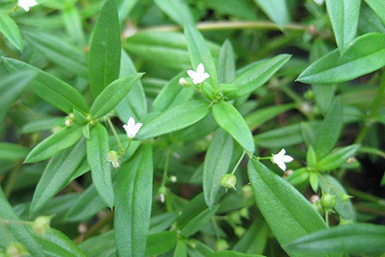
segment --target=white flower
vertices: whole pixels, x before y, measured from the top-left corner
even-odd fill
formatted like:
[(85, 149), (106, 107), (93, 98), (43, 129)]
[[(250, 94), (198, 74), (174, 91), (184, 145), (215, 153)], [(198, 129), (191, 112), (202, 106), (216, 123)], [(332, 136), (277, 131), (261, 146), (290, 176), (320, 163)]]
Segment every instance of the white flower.
[(324, 0), (313, 0), (316, 4), (321, 5), (324, 3)]
[(194, 84), (199, 84), (203, 83), (206, 79), (210, 77), (210, 75), (209, 74), (204, 72), (204, 66), (202, 63), (198, 65), (196, 72), (192, 70), (188, 70), (187, 72), (189, 76), (193, 81)]
[(287, 155), (285, 155), (285, 149), (282, 149), (277, 155), (273, 154), (272, 161), (279, 166), (279, 168), (283, 170), (284, 172), (286, 169), (286, 163), (293, 161), (293, 158), (291, 156)]
[(18, 0), (18, 6), (19, 6), (25, 10), (27, 13), (30, 9), (30, 8), (36, 5), (37, 5), (37, 1), (35, 0)]
[(124, 128), (126, 132), (128, 137), (131, 138), (135, 137), (135, 136), (138, 132), (142, 126), (144, 124), (140, 123), (135, 124), (135, 121), (131, 116), (127, 124), (126, 124), (122, 127)]
[(187, 85), (187, 83), (188, 83), (186, 79), (182, 77), (182, 78), (179, 79), (179, 84), (182, 86)]

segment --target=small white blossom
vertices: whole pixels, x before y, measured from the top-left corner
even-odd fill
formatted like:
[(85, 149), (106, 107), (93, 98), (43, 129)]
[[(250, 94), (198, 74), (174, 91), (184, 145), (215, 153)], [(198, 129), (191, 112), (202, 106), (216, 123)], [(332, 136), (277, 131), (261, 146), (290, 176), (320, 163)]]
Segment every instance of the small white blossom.
[(162, 203), (166, 202), (165, 201), (165, 196), (163, 193), (159, 195), (160, 201)]
[(122, 127), (125, 129), (126, 133), (129, 138), (134, 138), (135, 136), (138, 132), (142, 126), (144, 124), (140, 123), (135, 124), (135, 121), (131, 116), (127, 124), (126, 124)]
[(30, 8), (36, 5), (37, 5), (37, 1), (35, 0), (18, 0), (18, 4), (17, 5), (24, 9), (27, 13), (30, 9)]
[(170, 176), (170, 180), (172, 183), (176, 183), (177, 181), (177, 177), (175, 176)]
[(279, 168), (283, 170), (284, 172), (286, 169), (286, 163), (293, 161), (293, 158), (291, 156), (287, 155), (284, 154), (286, 153), (285, 149), (282, 149), (277, 155), (273, 154), (272, 161), (279, 166)]
[(210, 77), (210, 75), (209, 74), (204, 72), (204, 66), (201, 62), (201, 64), (199, 64), (196, 71), (190, 70), (187, 71), (187, 72), (189, 76), (193, 81), (194, 84), (199, 84), (203, 83), (206, 79)]
[(182, 77), (179, 79), (179, 84), (182, 86), (186, 85), (188, 83), (186, 79)]
[(316, 4), (321, 5), (323, 5), (324, 1), (325, 0), (313, 0)]

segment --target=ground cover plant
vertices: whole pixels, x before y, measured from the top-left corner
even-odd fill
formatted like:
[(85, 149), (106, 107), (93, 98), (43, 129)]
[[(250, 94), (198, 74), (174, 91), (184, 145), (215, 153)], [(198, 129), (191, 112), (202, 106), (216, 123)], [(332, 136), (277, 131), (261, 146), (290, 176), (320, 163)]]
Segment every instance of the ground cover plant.
[(0, 0), (0, 257), (32, 256), (105, 257), (155, 256), (194, 257), (267, 257), (385, 256), (384, 128), (385, 120), (385, 1), (379, 0), (182, 0)]

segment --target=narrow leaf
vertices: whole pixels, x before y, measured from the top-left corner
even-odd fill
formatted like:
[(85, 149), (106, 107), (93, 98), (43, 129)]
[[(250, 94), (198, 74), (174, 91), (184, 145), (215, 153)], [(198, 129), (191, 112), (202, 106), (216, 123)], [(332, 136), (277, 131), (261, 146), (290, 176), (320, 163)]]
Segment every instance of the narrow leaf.
[(222, 46), (221, 49), (218, 62), (218, 75), (219, 83), (230, 83), (234, 80), (235, 76), (235, 63), (233, 49), (231, 44), (230, 41), (226, 40)]
[(191, 25), (195, 24), (193, 16), (185, 0), (154, 0), (155, 4), (163, 11), (172, 19), (181, 26)]
[(246, 123), (241, 115), (235, 107), (226, 102), (222, 102), (214, 105), (213, 110), (213, 114), (215, 119), (219, 126), (229, 133), (246, 151), (250, 154), (254, 153), (255, 149), (254, 141), (251, 133)]
[(4, 11), (0, 11), (0, 31), (17, 49), (22, 52), (23, 50), (23, 44), (19, 28), (18, 27), (14, 20), (5, 12)]
[(99, 123), (91, 129), (90, 138), (87, 142), (87, 156), (88, 162), (91, 168), (92, 179), (95, 186), (99, 194), (105, 203), (108, 207), (112, 208), (114, 204), (114, 193), (111, 176), (111, 165), (108, 161), (108, 153), (109, 149), (108, 142), (108, 136), (107, 131), (104, 126)]
[(116, 197), (115, 220), (114, 224), (117, 244), (117, 249), (119, 256), (123, 257), (130, 256), (144, 256), (145, 251), (151, 213), (152, 197), (153, 163), (151, 145), (147, 145), (140, 148), (129, 161), (122, 165), (118, 174), (116, 188)]
[(317, 163), (317, 169), (321, 171), (330, 171), (336, 169), (345, 163), (348, 159), (356, 154), (359, 148), (359, 145), (349, 145), (351, 146), (344, 147), (337, 150), (333, 152), (326, 156)]
[(175, 231), (163, 231), (165, 232), (161, 232), (154, 234), (148, 236), (147, 244), (145, 252), (145, 256), (150, 256), (163, 254), (169, 251), (175, 247), (177, 240), (177, 235)]
[(263, 1), (265, 0), (254, 0), (258, 6), (262, 9), (271, 20), (278, 25), (283, 29), (286, 24), (290, 22), (290, 18), (287, 4), (285, 0)]

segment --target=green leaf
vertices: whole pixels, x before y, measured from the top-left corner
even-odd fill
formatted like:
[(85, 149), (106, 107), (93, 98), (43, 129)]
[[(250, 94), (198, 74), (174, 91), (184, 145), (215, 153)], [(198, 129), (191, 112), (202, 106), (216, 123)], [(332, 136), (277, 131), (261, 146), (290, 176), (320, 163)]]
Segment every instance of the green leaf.
[(116, 192), (115, 223), (114, 223), (118, 254), (122, 257), (129, 256), (144, 256), (145, 251), (151, 213), (153, 178), (153, 167), (152, 150), (151, 145), (147, 145), (141, 147), (129, 161), (122, 165), (117, 177)]
[[(271, 171), (258, 161), (250, 160), (248, 166), (248, 175), (258, 207), (272, 230), (281, 246), (287, 251), (290, 256), (306, 256), (308, 255), (295, 254), (286, 247), (287, 244), (296, 239), (316, 231), (321, 230), (326, 228), (326, 224), (321, 217), (306, 199), (293, 187), (286, 181)], [(316, 256), (324, 256), (322, 255), (313, 255)]]
[(207, 208), (194, 217), (185, 224), (181, 230), (181, 235), (185, 237), (189, 237), (196, 233), (199, 230), (210, 221), (219, 208), (220, 204), (216, 205), (213, 205), (211, 209)]
[(85, 46), (86, 45), (86, 41), (84, 31), (82, 26), (82, 22), (80, 14), (78, 7), (74, 6), (70, 6), (72, 7), (67, 7), (63, 12), (63, 18), (65, 26), (66, 29), (72, 40), (73, 41), (77, 43), (77, 45), (81, 46)]
[(109, 163), (108, 158), (109, 145), (108, 144), (108, 136), (107, 131), (104, 126), (99, 123), (92, 128), (90, 133), (91, 139), (87, 141), (87, 156), (88, 162), (91, 168), (92, 179), (95, 186), (99, 194), (107, 206), (111, 208), (114, 206), (114, 193), (111, 176), (111, 169), (112, 165)]
[(232, 83), (236, 90), (230, 92), (225, 95), (229, 99), (233, 99), (238, 98), (246, 94), (251, 93), (266, 83), (284, 64), (288, 62), (292, 55), (285, 54), (281, 54), (273, 58), (259, 62), (249, 68), (245, 71), (239, 74)]
[(173, 256), (174, 257), (187, 257), (187, 246), (185, 242), (181, 240), (178, 240)]
[[(136, 120), (140, 120), (147, 112), (147, 107), (146, 96), (142, 84), (139, 79), (134, 85), (131, 90), (115, 108), (115, 110), (120, 120), (124, 123), (128, 121), (131, 116)], [(122, 51), (121, 60), (120, 74), (120, 78), (122, 78), (137, 73), (135, 66), (131, 59), (125, 51)]]
[(40, 244), (44, 251), (47, 256), (54, 257), (87, 257), (78, 246), (64, 234), (59, 231), (55, 229), (51, 228), (49, 232), (45, 233), (44, 236), (35, 235), (34, 237), (36, 241)]
[(106, 233), (100, 235), (94, 236), (79, 244), (79, 248), (85, 253), (86, 253), (87, 257), (104, 257), (108, 256), (111, 252), (115, 252), (116, 245), (115, 238), (115, 234), (113, 230), (111, 230)]
[(119, 77), (121, 53), (121, 45), (120, 28), (118, 14), (117, 5), (115, 0), (107, 0), (104, 5), (99, 15), (93, 35), (91, 40), (89, 60), (88, 61), (88, 74), (91, 91), (94, 97), (97, 97), (108, 85)]
[(316, 104), (320, 109), (322, 114), (326, 116), (327, 111), (331, 104), (333, 100), (334, 94), (336, 89), (334, 85), (312, 85), (312, 90), (314, 94)]
[(195, 24), (193, 16), (189, 8), (189, 7), (184, 0), (154, 0), (155, 4), (163, 11), (172, 19), (182, 27), (188, 25), (193, 25)]
[(247, 254), (234, 251), (230, 251), (229, 250), (225, 251), (220, 251), (214, 252), (208, 255), (207, 257), (264, 257), (263, 255)]
[(384, 26), (385, 26), (385, 18), (384, 14), (385, 10), (385, 7), (382, 1), (380, 0), (365, 0), (365, 1), (370, 7), (377, 15), (380, 19)]
[(226, 102), (221, 102), (213, 106), (213, 114), (215, 119), (219, 126), (232, 135), (235, 140), (250, 154), (254, 154), (255, 148), (254, 141), (251, 133), (246, 123), (241, 115), (235, 107)]
[(86, 158), (86, 139), (81, 139), (76, 145), (70, 148), (64, 150), (60, 153), (51, 159), (37, 185), (32, 201), (30, 209), (31, 216), (35, 214), (42, 209), (42, 207), (60, 191), (69, 181), (74, 172), (76, 172), (79, 167)]
[(117, 0), (118, 5), (119, 19), (120, 23), (123, 23), (126, 19), (128, 15), (129, 15), (131, 11), (135, 6), (137, 4), (138, 0)]
[(64, 125), (65, 119), (62, 117), (57, 117), (53, 118), (41, 119), (34, 121), (30, 122), (23, 126), (20, 133), (25, 134), (39, 132), (52, 130), (52, 129), (56, 127), (60, 127), (63, 123)]
[(209, 103), (201, 100), (194, 100), (179, 105), (173, 108), (166, 111), (143, 125), (136, 137), (141, 140), (148, 138), (155, 137), (170, 133), (188, 127), (204, 118), (209, 112)]
[(233, 250), (241, 252), (256, 254), (262, 254), (266, 246), (268, 238), (270, 231), (268, 226), (262, 215), (258, 211), (257, 215), (249, 229), (245, 233), (235, 245), (233, 248)]
[(145, 256), (161, 255), (169, 251), (175, 247), (177, 240), (177, 233), (174, 231), (166, 231), (154, 234), (148, 236), (147, 244), (145, 252)]
[(23, 72), (28, 71), (37, 72), (37, 74), (29, 85), (29, 86), (35, 93), (37, 95), (49, 103), (55, 106), (63, 111), (67, 113), (71, 113), (74, 108), (84, 113), (87, 113), (89, 109), (87, 104), (85, 100), (79, 92), (74, 88), (65, 82), (41, 70), (23, 62), (13, 59), (3, 57), (4, 63), (8, 70), (9, 70), (13, 73), (21, 71)]
[(194, 70), (196, 70), (197, 66), (201, 63), (204, 65), (205, 71), (211, 76), (206, 80), (211, 81), (211, 85), (215, 87), (218, 85), (218, 79), (217, 70), (213, 59), (210, 51), (203, 37), (200, 33), (195, 27), (196, 26), (188, 26), (184, 27), (184, 31), (188, 46), (188, 50), (190, 54), (191, 63)]
[(234, 80), (235, 76), (235, 63), (233, 49), (231, 44), (230, 41), (226, 40), (222, 46), (221, 49), (218, 62), (218, 75), (219, 83), (230, 83)]
[(262, 9), (271, 20), (283, 29), (285, 25), (289, 23), (290, 21), (290, 17), (287, 5), (286, 0), (276, 0), (272, 1), (258, 0), (254, 0), (257, 5)]
[(26, 87), (32, 80), (37, 73), (31, 72), (19, 72), (8, 76), (5, 76), (0, 83), (0, 123), (4, 120), (6, 116), (8, 111), (19, 97)]
[(200, 194), (196, 196), (183, 208), (182, 212), (178, 218), (177, 221), (177, 226), (178, 228), (182, 228), (195, 217), (197, 216), (203, 211), (207, 209), (207, 205), (206, 205), (203, 193), (200, 193)]
[[(124, 47), (129, 53), (145, 61), (145, 63), (164, 68), (170, 68), (179, 71), (183, 69), (191, 69), (190, 55), (189, 54), (187, 45), (187, 41), (184, 35), (180, 33), (157, 31), (144, 31), (127, 38), (125, 42)], [(220, 49), (218, 45), (205, 41), (213, 57), (217, 59), (219, 55)]]
[(298, 239), (289, 244), (288, 248), (298, 252), (315, 254), (313, 253), (343, 253), (357, 255), (374, 255), (379, 256), (385, 252), (385, 226), (374, 225), (370, 224), (351, 224), (347, 225), (339, 226), (316, 232)]
[(71, 146), (78, 142), (82, 135), (83, 126), (75, 124), (72, 126), (63, 128), (41, 142), (30, 152), (25, 161), (25, 163), (30, 163), (37, 162), (48, 159), (56, 154), (62, 150)]
[(221, 129), (219, 129), (215, 134), (211, 142), (206, 154), (204, 163), (203, 176), (203, 189), (205, 197), (206, 204), (211, 208), (218, 202), (224, 193), (224, 188), (220, 184), (221, 179), (227, 172), (229, 168), (233, 151), (233, 140), (231, 136)]
[(334, 151), (320, 160), (317, 164), (317, 169), (321, 171), (330, 171), (335, 169), (339, 167), (345, 163), (351, 157), (358, 151), (359, 147), (359, 145), (349, 145), (351, 146), (344, 147)]
[(22, 39), (19, 28), (18, 27), (14, 20), (5, 12), (4, 11), (0, 11), (0, 31), (17, 49), (22, 52), (23, 50), (23, 44)]
[[(302, 122), (300, 123), (301, 133), (305, 143), (308, 147), (312, 147), (316, 144), (316, 140), (317, 140), (315, 131), (313, 129), (309, 124), (309, 123)], [(314, 151), (314, 149), (312, 148), (313, 153)]]
[(69, 71), (75, 74), (87, 78), (87, 58), (85, 53), (79, 48), (72, 45), (68, 43), (64, 40), (55, 35), (51, 35), (46, 33), (33, 31), (34, 32), (27, 32), (23, 32), (23, 33), (27, 41), (41, 54), (45, 56), (53, 63), (65, 71)]
[(325, 118), (321, 124), (318, 130), (316, 142), (314, 149), (318, 160), (320, 160), (331, 151), (337, 142), (342, 130), (343, 122), (343, 109), (341, 100), (338, 96), (333, 102), (328, 111)]
[(28, 154), (29, 153), (29, 149), (23, 146), (16, 144), (1, 142), (0, 145), (0, 161), (15, 161), (24, 159)]
[(248, 126), (251, 130), (255, 130), (266, 122), (287, 111), (293, 109), (297, 105), (293, 104), (288, 104), (284, 105), (274, 106), (263, 108), (264, 109), (259, 109), (249, 114), (245, 117), (245, 120)]
[(32, 256), (41, 257), (45, 257), (43, 250), (39, 244), (33, 237), (29, 231), (24, 224), (19, 223), (20, 220), (12, 208), (12, 207), (8, 202), (1, 188), (0, 189), (0, 217), (5, 220), (12, 221), (16, 221), (6, 225), (6, 229), (21, 243), (25, 246), (28, 251)]
[(339, 50), (342, 55), (348, 50), (356, 35), (358, 23), (360, 8), (361, 0), (342, 0), (338, 1), (330, 0), (326, 0), (326, 5), (329, 16), (330, 17), (333, 29), (336, 39)]
[(311, 84), (329, 84), (342, 82), (351, 80), (379, 69), (385, 65), (385, 35), (378, 33), (370, 33), (359, 37), (353, 41), (351, 46), (341, 58), (339, 51), (335, 50), (325, 55), (313, 63), (304, 71), (300, 75), (297, 80), (304, 83)]
[(134, 85), (143, 75), (143, 73), (138, 73), (140, 74), (135, 74), (116, 80), (109, 85), (98, 95), (90, 109), (90, 113), (94, 119), (100, 118), (108, 114), (112, 110), (113, 110), (118, 103), (128, 94)]
[(343, 187), (336, 179), (329, 175), (320, 175), (319, 178), (319, 183), (322, 190), (323, 191), (328, 193), (337, 197), (337, 200), (335, 208), (334, 208), (341, 217), (346, 220), (355, 220), (355, 211), (352, 202), (348, 199), (344, 199), (344, 201), (341, 199), (342, 195), (347, 194), (347, 193)]
[(162, 89), (157, 96), (152, 104), (151, 109), (154, 112), (163, 112), (185, 102), (189, 101), (192, 97), (195, 91), (191, 88), (181, 86), (178, 80), (186, 74), (185, 70), (171, 79)]
[(70, 208), (66, 217), (66, 221), (73, 222), (85, 221), (93, 216), (105, 207), (105, 205), (102, 199), (99, 195), (94, 185), (90, 185), (85, 191), (83, 191), (75, 202)]

